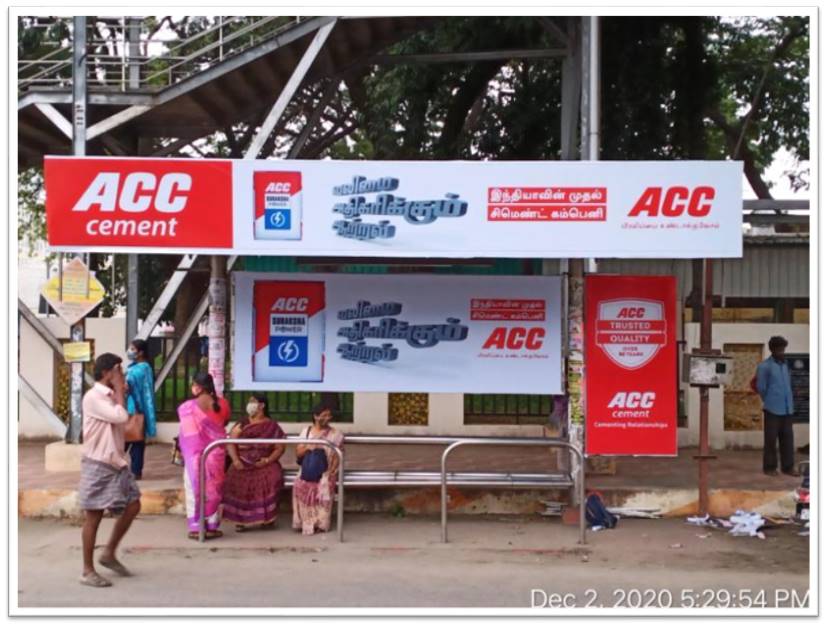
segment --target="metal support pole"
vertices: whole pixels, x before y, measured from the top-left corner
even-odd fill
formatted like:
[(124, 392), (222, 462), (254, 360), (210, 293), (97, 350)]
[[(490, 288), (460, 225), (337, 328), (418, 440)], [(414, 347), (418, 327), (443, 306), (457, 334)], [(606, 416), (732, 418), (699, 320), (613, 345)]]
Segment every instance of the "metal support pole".
[(588, 144), (588, 160), (599, 160), (600, 128), (600, 83), (601, 77), (600, 54), (600, 19), (597, 15), (589, 17), (588, 58), (589, 67), (588, 76), (588, 116), (589, 120), (587, 140)]
[(127, 51), (127, 22), (125, 17), (121, 17), (121, 91), (126, 92), (127, 76), (126, 78), (127, 59), (128, 54)]
[[(583, 94), (582, 106), (583, 122), (582, 140), (583, 146), (583, 159), (599, 161), (600, 129), (600, 83), (601, 79), (600, 50), (600, 19), (597, 15), (583, 18), (582, 58), (584, 73), (582, 80)], [(597, 273), (597, 260), (589, 257), (585, 262), (585, 271), (589, 273)]]
[(128, 17), (126, 20), (127, 27), (126, 28), (128, 67), (128, 87), (132, 90), (139, 88), (140, 84), (140, 18)]
[[(700, 424), (698, 465), (699, 469), (698, 484), (699, 491), (698, 498), (699, 515), (703, 516), (708, 513), (709, 504), (708, 483), (708, 463), (710, 455), (709, 446), (709, 387), (700, 387), (699, 391), (700, 407)], [(711, 350), (712, 342), (712, 309), (713, 287), (713, 263), (711, 259), (705, 259), (704, 296), (702, 321), (701, 326), (701, 350), (707, 352)]]
[(127, 344), (137, 336), (138, 330), (139, 287), (139, 258), (137, 254), (128, 254), (127, 289), (126, 324), (126, 338)]
[(72, 143), (74, 156), (84, 156), (86, 147), (87, 105), (87, 65), (86, 16), (75, 16), (73, 20), (73, 72), (72, 81), (73, 103), (73, 134)]
[(223, 61), (223, 55), (224, 38), (223, 34), (224, 20), (224, 16), (219, 16), (219, 61)]
[[(72, 116), (73, 114), (72, 135), (73, 155), (84, 156), (86, 149), (87, 82), (87, 71), (86, 16), (75, 16), (73, 20), (73, 49), (72, 53), (73, 67), (72, 87), (73, 97)], [(70, 398), (70, 423), (66, 433), (66, 442), (78, 444), (82, 440), (82, 401), (84, 377), (83, 363), (71, 363)], [(71, 342), (83, 341), (85, 336), (85, 320), (81, 321), (71, 326), (70, 333)], [(62, 261), (61, 263), (61, 298), (62, 296)]]
[[(584, 259), (569, 259), (567, 279), (567, 356), (566, 378), (568, 398), (568, 409), (567, 438), (570, 444), (584, 451), (584, 402), (581, 394), (584, 376), (584, 305), (583, 298), (586, 263)], [(576, 33), (573, 49), (578, 49), (581, 63), (580, 96), (581, 135), (580, 150), (580, 159), (587, 160), (593, 158), (588, 141), (589, 129), (595, 124), (590, 103), (593, 97), (591, 75), (593, 68), (591, 61), (592, 53), (591, 38), (593, 33), (591, 18), (582, 17), (580, 30)], [(581, 476), (584, 482), (584, 468), (577, 467), (577, 463), (584, 462), (584, 458), (572, 459), (570, 468), (571, 474), (577, 481)], [(584, 500), (578, 498), (584, 487), (578, 484), (574, 492), (574, 505), (584, 508)], [(576, 144), (573, 138), (576, 129), (571, 129), (572, 136), (569, 140), (569, 147)], [(574, 113), (569, 111), (570, 124), (575, 124)], [(574, 81), (570, 69), (568, 81)], [(566, 156), (574, 158), (575, 154), (569, 152)]]

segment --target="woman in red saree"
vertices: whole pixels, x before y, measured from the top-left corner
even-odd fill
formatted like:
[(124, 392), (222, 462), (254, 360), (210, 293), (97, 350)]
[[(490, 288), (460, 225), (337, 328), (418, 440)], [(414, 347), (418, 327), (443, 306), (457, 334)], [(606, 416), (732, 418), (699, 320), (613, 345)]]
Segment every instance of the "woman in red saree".
[[(285, 444), (268, 445), (237, 444), (228, 446), (227, 451), (232, 461), (224, 482), (223, 503), (223, 518), (235, 522), (239, 532), (255, 527), (265, 528), (275, 526), (278, 514), (280, 492), (283, 485), (282, 467), (279, 461), (285, 450)], [(248, 417), (235, 425), (230, 434), (231, 438), (252, 439), (276, 439), (285, 438), (285, 434), (277, 422), (269, 418), (266, 395), (254, 394), (249, 398), (246, 409)]]
[[(209, 443), (226, 437), (225, 430), (230, 414), (228, 402), (223, 398), (217, 396), (212, 377), (206, 373), (199, 373), (194, 377), (191, 389), (194, 398), (186, 401), (179, 406), (178, 413), (180, 423), (179, 444), (184, 461), (184, 481), (188, 531), (189, 538), (197, 539), (199, 531), (199, 463), (200, 455)], [(205, 462), (206, 520), (206, 538), (215, 538), (223, 535), (219, 529), (221, 518), (220, 508), (224, 478), (225, 452), (219, 447), (211, 451)]]

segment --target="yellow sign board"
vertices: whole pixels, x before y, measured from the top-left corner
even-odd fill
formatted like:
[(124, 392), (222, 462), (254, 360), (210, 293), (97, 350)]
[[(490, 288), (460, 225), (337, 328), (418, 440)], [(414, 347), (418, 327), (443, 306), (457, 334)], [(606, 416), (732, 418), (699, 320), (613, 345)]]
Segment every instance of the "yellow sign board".
[(64, 359), (69, 363), (76, 362), (87, 362), (91, 361), (91, 342), (87, 341), (82, 341), (78, 342), (70, 342), (63, 344)]
[(41, 290), (42, 295), (59, 316), (70, 325), (77, 323), (92, 311), (104, 299), (105, 291), (102, 285), (79, 258), (74, 258), (63, 268), (61, 289), (60, 275), (54, 277), (47, 281)]

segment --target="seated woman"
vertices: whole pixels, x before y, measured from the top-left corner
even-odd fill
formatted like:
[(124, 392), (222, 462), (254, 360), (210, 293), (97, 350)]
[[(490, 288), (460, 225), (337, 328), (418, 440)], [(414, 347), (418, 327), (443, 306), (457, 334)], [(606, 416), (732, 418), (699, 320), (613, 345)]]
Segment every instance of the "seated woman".
[[(298, 444), (296, 448), (296, 453), (299, 463), (303, 463), (304, 458), (314, 450), (323, 450), (326, 458), (326, 468), (318, 480), (306, 480), (303, 467), (293, 486), (292, 496), (293, 518), (292, 526), (296, 530), (301, 530), (304, 535), (314, 534), (316, 530), (325, 532), (330, 529), (333, 498), (335, 492), (338, 467), (338, 455), (327, 445)], [(343, 443), (343, 434), (328, 424), (332, 418), (332, 408), (322, 403), (313, 407), (313, 424), (304, 429), (301, 434), (301, 438), (326, 439), (340, 448)]]
[[(260, 445), (239, 444), (227, 446), (227, 451), (232, 461), (224, 482), (223, 503), (223, 518), (236, 523), (236, 529), (240, 532), (256, 527), (273, 527), (277, 521), (280, 491), (283, 486), (282, 466), (279, 461), (285, 450), (284, 444), (266, 446)], [(238, 422), (231, 431), (230, 437), (245, 439), (276, 439), (285, 438), (285, 434), (277, 422), (269, 417), (266, 395), (254, 394), (248, 400), (246, 410), (248, 417)]]
[[(230, 409), (226, 399), (217, 397), (212, 376), (202, 371), (194, 377), (191, 388), (194, 398), (186, 401), (179, 406), (178, 414), (180, 422), (179, 445), (184, 461), (184, 481), (188, 531), (189, 538), (197, 540), (199, 532), (199, 497), (200, 493), (199, 472), (199, 463), (200, 455), (210, 442), (226, 437), (225, 429), (230, 416)], [(220, 447), (211, 451), (205, 462), (205, 483), (206, 499), (205, 506), (206, 528), (206, 539), (223, 536), (219, 529), (221, 518), (220, 508), (225, 472), (225, 451)]]

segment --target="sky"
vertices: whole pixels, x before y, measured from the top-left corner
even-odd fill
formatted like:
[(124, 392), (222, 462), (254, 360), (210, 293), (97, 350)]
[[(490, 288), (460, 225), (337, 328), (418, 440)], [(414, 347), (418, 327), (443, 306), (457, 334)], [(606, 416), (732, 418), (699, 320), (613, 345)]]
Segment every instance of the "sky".
[[(774, 156), (774, 161), (770, 167), (766, 171), (765, 179), (772, 183), (771, 192), (775, 199), (789, 199), (802, 200), (809, 199), (810, 195), (810, 190), (803, 190), (795, 191), (791, 188), (788, 178), (783, 174), (787, 171), (795, 167), (796, 162), (793, 156), (785, 149), (780, 149)], [(756, 196), (744, 175), (743, 180), (743, 195), (744, 199), (754, 199)], [(801, 167), (809, 167), (809, 161), (800, 161)]]

